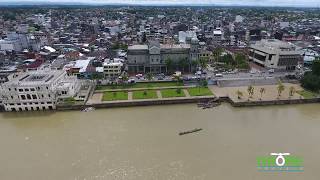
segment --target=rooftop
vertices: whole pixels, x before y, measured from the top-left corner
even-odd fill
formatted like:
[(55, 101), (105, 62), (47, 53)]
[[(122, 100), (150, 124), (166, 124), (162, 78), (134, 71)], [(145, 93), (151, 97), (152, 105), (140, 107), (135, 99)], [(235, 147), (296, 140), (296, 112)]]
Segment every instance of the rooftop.
[(37, 84), (41, 85), (46, 84), (50, 84), (64, 73), (64, 71), (59, 70), (55, 70), (47, 69), (45, 70), (29, 71), (17, 74), (13, 74), (16, 75), (15, 77), (8, 82), (4, 83), (7, 84), (17, 84), (23, 86), (25, 86)]

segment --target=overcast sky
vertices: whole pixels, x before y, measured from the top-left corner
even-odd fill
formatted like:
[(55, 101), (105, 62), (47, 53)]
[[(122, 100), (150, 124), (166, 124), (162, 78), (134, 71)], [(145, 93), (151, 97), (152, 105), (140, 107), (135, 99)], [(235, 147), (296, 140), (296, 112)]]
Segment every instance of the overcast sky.
[(9, 0), (0, 0), (0, 2), (14, 2), (16, 1), (23, 2), (73, 2), (78, 3), (76, 2), (87, 3), (98, 3), (107, 4), (114, 3), (133, 4), (137, 4), (148, 5), (153, 4), (157, 5), (162, 5), (169, 4), (167, 5), (178, 4), (184, 5), (189, 4), (204, 4), (227, 5), (246, 5), (269, 6), (298, 6), (319, 7), (320, 5), (320, 0), (119, 0), (65, 0)]

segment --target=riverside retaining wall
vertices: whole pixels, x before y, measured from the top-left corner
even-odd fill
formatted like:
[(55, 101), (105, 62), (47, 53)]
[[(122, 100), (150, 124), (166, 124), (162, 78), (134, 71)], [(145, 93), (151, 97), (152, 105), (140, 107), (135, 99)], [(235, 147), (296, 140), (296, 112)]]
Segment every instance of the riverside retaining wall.
[(140, 106), (159, 105), (175, 104), (194, 103), (201, 101), (206, 101), (215, 99), (215, 97), (213, 96), (203, 96), (205, 97), (201, 97), (181, 98), (164, 99), (144, 100), (124, 101), (106, 102), (97, 104), (83, 105), (62, 106), (57, 106), (57, 110), (79, 110), (87, 107), (104, 108), (123, 107)]

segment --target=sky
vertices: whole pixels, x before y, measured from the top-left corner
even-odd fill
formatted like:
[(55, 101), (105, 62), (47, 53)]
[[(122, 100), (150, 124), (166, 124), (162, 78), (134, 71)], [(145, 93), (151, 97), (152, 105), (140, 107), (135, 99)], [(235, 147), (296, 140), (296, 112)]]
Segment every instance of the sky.
[(0, 0), (0, 3), (11, 2), (11, 3), (18, 2), (40, 2), (38, 3), (44, 2), (48, 3), (49, 2), (61, 3), (65, 2), (78, 3), (101, 4), (128, 4), (149, 5), (186, 5), (190, 4), (195, 5), (199, 4), (208, 5), (227, 5), (260, 6), (287, 6), (310, 7), (320, 7), (320, 0), (119, 0), (64, 0)]

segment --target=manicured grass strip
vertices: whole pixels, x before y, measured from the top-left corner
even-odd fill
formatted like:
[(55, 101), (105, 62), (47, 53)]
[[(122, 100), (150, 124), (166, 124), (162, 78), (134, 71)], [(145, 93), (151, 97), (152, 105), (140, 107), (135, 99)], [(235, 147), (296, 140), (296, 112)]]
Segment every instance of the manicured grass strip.
[(122, 89), (139, 88), (144, 88), (161, 87), (166, 87), (179, 86), (183, 86), (183, 83), (181, 82), (138, 82), (138, 83), (123, 85), (98, 85), (96, 88), (96, 90), (100, 90), (115, 89)]
[(193, 88), (189, 88), (187, 89), (191, 97), (192, 96), (206, 96), (213, 95), (213, 93), (208, 89), (210, 88), (204, 87), (195, 87)]
[(133, 93), (133, 99), (156, 99), (158, 98), (156, 92), (156, 90), (142, 90), (140, 91), (135, 91), (131, 92)]
[(316, 98), (318, 95), (319, 94), (310, 91), (304, 90), (300, 91), (297, 91), (297, 93), (304, 97), (306, 99)]
[(162, 92), (161, 93), (163, 98), (178, 97), (185, 97), (185, 95), (183, 91), (183, 89), (164, 89), (160, 91)]
[(104, 92), (103, 95), (102, 101), (107, 101), (122, 100), (128, 100), (128, 93), (123, 91), (118, 91), (120, 92)]

